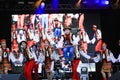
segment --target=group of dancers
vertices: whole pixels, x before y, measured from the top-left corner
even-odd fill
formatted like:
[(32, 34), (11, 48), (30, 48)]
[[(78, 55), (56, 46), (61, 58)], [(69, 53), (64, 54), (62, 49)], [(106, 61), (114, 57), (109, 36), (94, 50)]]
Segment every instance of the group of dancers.
[[(93, 61), (95, 63), (99, 63), (97, 62), (102, 61), (102, 65), (101, 72), (104, 80), (107, 80), (105, 72), (106, 73), (107, 72), (110, 78), (111, 74), (112, 65), (111, 61), (114, 63), (119, 61), (119, 57), (115, 58), (112, 52), (108, 49), (107, 50), (107, 45), (106, 43), (102, 41), (102, 34), (100, 29), (98, 29), (97, 25), (93, 24), (92, 27), (91, 27), (94, 33), (93, 38), (90, 40), (88, 33), (87, 33), (83, 24), (84, 22), (84, 15), (86, 14), (81, 13), (79, 14), (28, 14), (16, 15), (12, 15), (11, 36), (11, 50), (8, 50), (10, 49), (6, 47), (6, 40), (2, 39), (0, 43), (0, 72), (3, 73), (7, 74), (9, 70), (13, 70), (12, 69), (11, 65), (16, 65), (23, 64), (24, 68), (24, 75), (27, 80), (32, 80), (32, 76), (33, 70), (35, 73), (35, 80), (39, 80), (39, 73), (42, 73), (43, 67), (44, 67), (48, 80), (52, 80), (54, 74), (56, 69), (56, 65), (55, 65), (59, 60), (61, 67), (61, 69), (65, 70), (69, 69), (72, 73), (72, 77), (70, 77), (74, 80), (80, 80), (80, 76), (81, 72), (80, 70), (82, 64), (89, 60)], [(94, 50), (99, 53), (99, 54), (93, 57), (93, 56), (88, 55), (88, 44), (93, 44), (95, 45)], [(72, 33), (72, 27), (76, 27), (77, 25), (77, 29), (76, 34)]]

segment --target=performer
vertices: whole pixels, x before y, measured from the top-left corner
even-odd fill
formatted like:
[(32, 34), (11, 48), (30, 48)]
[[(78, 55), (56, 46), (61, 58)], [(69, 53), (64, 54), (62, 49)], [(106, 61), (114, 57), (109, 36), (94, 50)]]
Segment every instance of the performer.
[(79, 48), (80, 60), (77, 68), (77, 72), (81, 74), (81, 68), (84, 67), (89, 67), (87, 66), (82, 66), (82, 63), (89, 63), (90, 60), (92, 60), (92, 57), (87, 54), (87, 49), (88, 47), (86, 42), (81, 41)]
[(11, 47), (11, 51), (9, 57), (9, 58), (15, 67), (16, 66), (20, 66), (18, 65), (22, 66), (23, 65), (23, 61), (24, 59), (23, 55), (19, 49), (18, 43), (16, 39), (14, 39), (12, 44)]
[(55, 22), (53, 26), (54, 26), (53, 29), (55, 39), (59, 38), (61, 35), (61, 26), (59, 21), (56, 17), (54, 21)]
[[(42, 68), (44, 64), (45, 58), (45, 57), (43, 53), (42, 47), (40, 45), (40, 49), (36, 49), (35, 52), (34, 57), (36, 64), (35, 62), (34, 68), (36, 80), (39, 80), (39, 76), (38, 73), (42, 73)], [(37, 70), (40, 69), (39, 71)]]
[(94, 35), (92, 40), (91, 41), (91, 42), (93, 45), (96, 41), (97, 43), (95, 49), (96, 52), (101, 50), (102, 40), (102, 35), (101, 30), (97, 28), (97, 25), (93, 25), (92, 28), (94, 32)]
[(46, 39), (44, 42), (44, 46), (45, 44), (44, 48), (45, 60), (45, 68), (48, 80), (52, 80), (52, 75), (54, 64), (54, 62), (52, 56), (51, 57), (52, 51), (50, 45), (49, 47), (50, 44), (48, 40)]
[[(64, 37), (63, 43), (64, 41), (63, 46), (64, 46), (63, 51), (63, 55), (66, 61), (70, 60), (71, 62), (73, 60), (74, 56), (74, 47), (72, 45), (72, 33), (69, 31), (72, 29), (68, 28), (66, 28), (65, 27), (64, 32), (63, 38)], [(69, 56), (68, 54), (69, 51)]]
[(23, 60), (24, 60), (23, 54), (19, 51), (17, 50), (19, 50), (18, 46), (14, 48), (13, 47), (12, 52), (10, 52), (9, 58), (13, 64), (14, 66), (18, 66), (23, 64)]
[(45, 32), (46, 31), (48, 30), (48, 14), (42, 14), (42, 26)]
[(117, 60), (114, 56), (112, 52), (108, 49), (107, 50), (107, 45), (104, 41), (102, 44), (102, 54), (103, 62), (101, 71), (103, 78), (103, 80), (107, 80), (106, 73), (108, 74), (108, 78), (112, 77), (111, 76), (111, 72), (112, 68), (111, 60), (114, 64)]
[(75, 45), (75, 56), (73, 61), (72, 72), (72, 80), (80, 80), (79, 73), (78, 75), (77, 69), (80, 59), (79, 53), (78, 50), (78, 44), (80, 43), (78, 43), (80, 39), (79, 38), (79, 34), (76, 38), (73, 34), (73, 45)]
[(11, 29), (11, 41), (14, 41), (12, 40), (17, 38), (17, 34), (16, 25), (18, 25), (14, 22), (13, 24), (12, 22)]
[(34, 38), (34, 27), (32, 23), (30, 23), (29, 26), (28, 31), (27, 29), (28, 33), (27, 31), (28, 35), (28, 39), (30, 40), (33, 40)]
[[(24, 47), (23, 48), (24, 48), (23, 50), (24, 50), (23, 53), (25, 58), (26, 58), (26, 61), (24, 65), (24, 75), (27, 78), (27, 80), (32, 80), (32, 72), (35, 66), (35, 60), (34, 60), (34, 55), (33, 54), (36, 54), (33, 52), (32, 46), (33, 46), (34, 43), (33, 41), (29, 41), (27, 42), (27, 46), (26, 46), (26, 42), (24, 42), (20, 44), (24, 44)], [(36, 78), (36, 80), (39, 80)], [(26, 48), (25, 48), (26, 47)], [(37, 72), (38, 73), (38, 72)]]
[(33, 40), (34, 40), (36, 44), (38, 44), (40, 40), (39, 30), (37, 29), (36, 28), (34, 32), (34, 36)]
[(3, 70), (4, 74), (8, 74), (8, 71), (11, 71), (11, 65), (9, 59), (9, 53), (10, 51), (8, 47), (7, 49), (6, 40), (7, 39), (2, 39), (1, 42), (1, 47), (3, 51), (3, 68), (4, 72)]
[(17, 42), (19, 43), (23, 41), (26, 41), (26, 35), (24, 30), (22, 29), (20, 29), (17, 35)]
[(81, 40), (83, 40), (85, 42), (90, 43), (89, 37), (87, 33), (84, 28), (81, 28), (79, 33), (80, 39)]

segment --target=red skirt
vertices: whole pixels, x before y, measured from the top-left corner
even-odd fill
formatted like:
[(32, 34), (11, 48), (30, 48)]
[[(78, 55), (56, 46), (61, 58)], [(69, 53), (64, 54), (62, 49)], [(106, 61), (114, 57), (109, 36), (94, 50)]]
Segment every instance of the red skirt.
[(103, 72), (111, 72), (112, 68), (112, 66), (110, 62), (103, 62), (102, 69)]

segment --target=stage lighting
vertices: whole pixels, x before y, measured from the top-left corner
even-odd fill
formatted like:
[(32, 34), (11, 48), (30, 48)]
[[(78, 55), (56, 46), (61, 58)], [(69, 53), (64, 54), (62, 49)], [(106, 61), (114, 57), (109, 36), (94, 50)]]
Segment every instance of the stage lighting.
[(43, 8), (45, 7), (45, 3), (43, 2), (42, 1), (40, 5), (42, 9)]
[(43, 0), (38, 0), (35, 2), (35, 6), (37, 9), (40, 5), (42, 1)]
[(83, 8), (86, 7), (84, 8), (93, 9), (102, 9), (100, 8), (104, 9), (109, 8), (109, 0), (84, 0), (82, 3)]
[(51, 8), (54, 10), (58, 10), (59, 0), (52, 0)]
[(45, 10), (45, 3), (46, 2), (42, 1), (39, 6), (36, 10), (36, 12), (34, 13), (39, 14), (43, 14)]
[(109, 3), (109, 1), (105, 1), (105, 4), (108, 5)]
[(109, 0), (97, 0), (97, 3), (95, 3), (96, 7), (100, 9), (105, 9), (109, 8)]
[(109, 3), (109, 1), (107, 0), (101, 0), (101, 4), (104, 5), (108, 5)]
[(97, 4), (101, 1), (99, 0), (95, 0), (95, 2), (93, 3)]

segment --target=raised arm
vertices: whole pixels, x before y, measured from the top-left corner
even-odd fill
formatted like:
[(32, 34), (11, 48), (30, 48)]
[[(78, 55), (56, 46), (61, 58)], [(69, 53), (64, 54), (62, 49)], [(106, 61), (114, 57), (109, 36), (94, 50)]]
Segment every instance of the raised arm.
[(91, 59), (92, 58), (88, 55), (87, 54), (87, 53), (82, 52), (84, 51), (79, 51), (79, 52), (83, 57), (87, 59)]
[(84, 26), (83, 27), (84, 19), (84, 14), (80, 14), (79, 23), (79, 28), (83, 28)]

